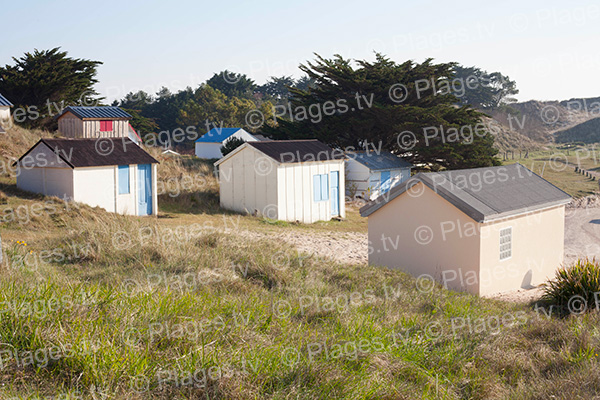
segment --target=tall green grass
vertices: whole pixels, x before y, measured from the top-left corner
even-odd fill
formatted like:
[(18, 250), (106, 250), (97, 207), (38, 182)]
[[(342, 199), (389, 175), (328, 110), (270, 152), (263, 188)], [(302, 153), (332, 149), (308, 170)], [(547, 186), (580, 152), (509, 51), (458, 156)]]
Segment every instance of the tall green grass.
[[(276, 241), (249, 241), (240, 236), (209, 230), (180, 230), (180, 237), (170, 235), (160, 219), (138, 219), (85, 210), (56, 219), (62, 233), (31, 241), (6, 243), (9, 261), (0, 277), (0, 343), (2, 396), (29, 398), (67, 394), (81, 398), (147, 399), (265, 398), (440, 399), (537, 398), (578, 394), (588, 396), (600, 389), (596, 375), (584, 373), (597, 369), (598, 319), (594, 314), (567, 321), (549, 317), (526, 308), (435, 288), (420, 293), (413, 279), (402, 273), (374, 267), (344, 265), (303, 254)], [(49, 250), (60, 256), (41, 262), (41, 252)], [(55, 356), (43, 358), (53, 349)], [(30, 354), (39, 355), (26, 363)]]

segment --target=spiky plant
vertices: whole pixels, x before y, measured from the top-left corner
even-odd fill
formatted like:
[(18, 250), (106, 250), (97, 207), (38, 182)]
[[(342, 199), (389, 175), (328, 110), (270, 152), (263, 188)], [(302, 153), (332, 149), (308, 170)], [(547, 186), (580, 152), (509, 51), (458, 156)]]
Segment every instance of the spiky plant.
[[(570, 312), (577, 311), (581, 311), (583, 306), (586, 310), (597, 308), (596, 298), (600, 296), (600, 266), (598, 262), (595, 258), (591, 259), (580, 259), (574, 264), (570, 266), (560, 268), (556, 273), (554, 278), (543, 285), (543, 300), (561, 307), (568, 307)], [(585, 299), (585, 303), (581, 300)], [(573, 304), (577, 301), (577, 305)]]

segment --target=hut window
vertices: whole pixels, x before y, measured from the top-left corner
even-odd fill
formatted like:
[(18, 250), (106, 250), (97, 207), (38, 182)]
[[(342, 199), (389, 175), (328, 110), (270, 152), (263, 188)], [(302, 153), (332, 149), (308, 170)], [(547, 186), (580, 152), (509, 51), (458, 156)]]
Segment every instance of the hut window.
[(130, 182), (129, 165), (119, 165), (118, 168), (118, 186), (119, 194), (130, 194)]
[(111, 120), (107, 120), (109, 121), (100, 121), (100, 131), (103, 132), (113, 131), (113, 121)]
[(325, 201), (329, 199), (329, 185), (328, 178), (329, 178), (328, 174), (323, 174), (321, 175), (314, 175), (313, 178), (314, 198), (314, 202)]
[(500, 241), (499, 245), (500, 255), (500, 260), (504, 260), (510, 258), (512, 255), (512, 227), (508, 227), (500, 230)]

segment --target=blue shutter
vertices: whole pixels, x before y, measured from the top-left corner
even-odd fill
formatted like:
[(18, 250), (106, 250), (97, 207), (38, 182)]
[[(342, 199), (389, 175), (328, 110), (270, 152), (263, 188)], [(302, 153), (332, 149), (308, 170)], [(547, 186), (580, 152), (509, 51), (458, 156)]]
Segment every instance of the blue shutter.
[(129, 166), (127, 165), (121, 165), (119, 166), (118, 167), (118, 182), (119, 194), (129, 194), (130, 192), (130, 183)]
[(381, 172), (381, 184), (380, 189), (381, 187), (381, 193), (385, 193), (389, 191), (390, 190), (391, 182), (391, 172), (389, 171), (385, 171)]
[(329, 198), (329, 177), (326, 173), (325, 175), (321, 175), (321, 200), (328, 200)]
[(314, 199), (315, 202), (321, 201), (321, 176), (319, 175), (314, 175), (313, 178)]

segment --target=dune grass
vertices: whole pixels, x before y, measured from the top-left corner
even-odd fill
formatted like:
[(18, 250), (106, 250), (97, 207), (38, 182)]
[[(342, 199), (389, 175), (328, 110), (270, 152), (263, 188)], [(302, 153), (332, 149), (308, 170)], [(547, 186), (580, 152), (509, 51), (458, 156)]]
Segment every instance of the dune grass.
[[(498, 398), (587, 398), (600, 389), (597, 349), (600, 345), (597, 314), (562, 320), (524, 305), (517, 305), (451, 292), (427, 282), (417, 281), (400, 272), (358, 265), (344, 265), (302, 254), (278, 242), (247, 242), (241, 236), (199, 226), (171, 235), (159, 219), (116, 216), (83, 206), (78, 211), (61, 211), (32, 223), (50, 225), (49, 234), (32, 239), (4, 242), (7, 258), (0, 279), (0, 376), (2, 397), (33, 398), (71, 394), (72, 398), (158, 399), (253, 398), (477, 399)], [(16, 224), (7, 229), (24, 233)]]
[[(307, 234), (316, 231), (366, 231), (366, 222), (352, 209), (347, 220), (308, 225), (279, 223), (220, 211), (211, 165), (185, 158), (160, 159), (160, 178), (166, 189), (160, 196), (160, 218), (127, 217), (18, 191), (10, 174), (0, 176), (0, 190), (5, 193), (1, 225), (5, 257), (0, 276), (0, 398), (143, 399), (549, 399), (589, 399), (600, 391), (598, 314), (564, 317), (551, 308), (506, 303), (448, 291), (427, 281), (416, 280), (400, 272), (363, 265), (347, 265), (301, 253), (279, 241), (246, 239), (243, 230), (275, 231), (292, 229)], [(37, 134), (25, 131), (19, 142), (0, 138), (1, 160), (19, 155), (19, 148), (35, 143)]]

